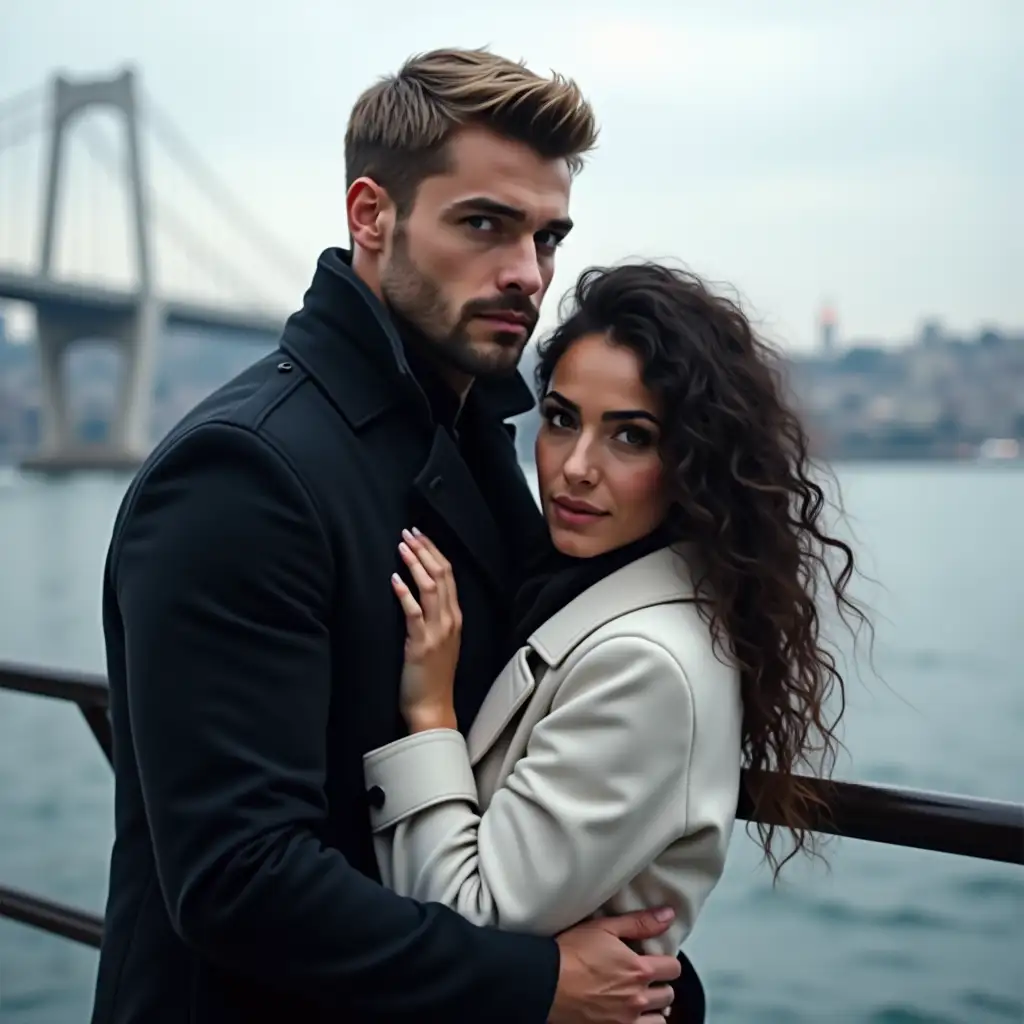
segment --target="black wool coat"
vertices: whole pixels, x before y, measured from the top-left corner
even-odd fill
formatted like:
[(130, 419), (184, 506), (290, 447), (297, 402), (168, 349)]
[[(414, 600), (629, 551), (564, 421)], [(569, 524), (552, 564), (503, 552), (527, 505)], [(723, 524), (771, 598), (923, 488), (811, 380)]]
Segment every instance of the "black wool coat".
[(397, 550), (401, 528), (419, 526), (454, 564), (464, 616), (462, 655), (456, 684), (459, 727), (468, 728), (504, 654), (510, 597), (544, 526), (518, 465), (507, 419), (533, 403), (522, 378), (474, 385), (455, 434), (436, 421), (383, 307), (352, 272), (347, 252), (326, 250), (301, 308), (288, 322), (278, 348), (199, 404), (156, 448), (130, 486), (116, 520), (104, 577), (103, 608), (114, 741), (116, 831), (92, 1024), (206, 1024), (476, 1021), (544, 1024), (557, 981), (558, 953), (554, 940), (478, 928), (442, 906), (417, 904), (378, 885), (367, 803), (387, 796), (364, 791), (362, 754), (404, 734), (397, 701), (406, 627), (388, 578), (401, 564)]

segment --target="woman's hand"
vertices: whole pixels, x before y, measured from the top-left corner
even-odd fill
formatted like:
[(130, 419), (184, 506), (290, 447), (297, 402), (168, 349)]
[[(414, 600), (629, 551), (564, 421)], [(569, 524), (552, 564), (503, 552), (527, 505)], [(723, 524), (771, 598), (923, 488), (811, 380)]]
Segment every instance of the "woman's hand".
[(418, 590), (419, 601), (397, 574), (392, 576), (392, 585), (405, 614), (407, 626), (405, 658), (400, 691), (400, 708), (407, 725), (413, 733), (435, 728), (456, 728), (453, 688), (460, 647), (462, 619), (451, 566), (431, 541), (418, 531), (405, 530), (399, 551), (410, 572)]

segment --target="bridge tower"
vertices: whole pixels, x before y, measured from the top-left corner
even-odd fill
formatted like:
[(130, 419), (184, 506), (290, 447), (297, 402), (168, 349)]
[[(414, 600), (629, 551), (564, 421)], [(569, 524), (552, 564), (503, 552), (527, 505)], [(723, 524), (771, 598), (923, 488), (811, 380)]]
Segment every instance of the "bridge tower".
[[(88, 467), (120, 469), (136, 467), (149, 449), (148, 430), (156, 346), (163, 322), (162, 307), (155, 294), (151, 268), (150, 219), (140, 149), (140, 134), (134, 71), (127, 69), (112, 78), (72, 81), (59, 74), (53, 78), (49, 135), (50, 141), (39, 270), (42, 279), (52, 280), (62, 174), (68, 133), (76, 121), (95, 107), (110, 107), (121, 117), (126, 135), (125, 183), (130, 199), (137, 287), (129, 303), (112, 301), (108, 309), (93, 308), (84, 320), (82, 307), (57, 298), (36, 303), (38, 346), (41, 362), (41, 409), (42, 445), (38, 454), (25, 463), (26, 468), (42, 470)], [(100, 448), (81, 449), (72, 438), (65, 373), (67, 349), (85, 337), (114, 341), (121, 350), (121, 386), (109, 442)]]

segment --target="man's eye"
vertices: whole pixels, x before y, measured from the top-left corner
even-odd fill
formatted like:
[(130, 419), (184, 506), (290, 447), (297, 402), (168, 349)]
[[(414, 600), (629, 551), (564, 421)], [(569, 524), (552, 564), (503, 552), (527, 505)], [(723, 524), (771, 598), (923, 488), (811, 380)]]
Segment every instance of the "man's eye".
[(497, 230), (499, 226), (497, 220), (493, 217), (482, 215), (474, 215), (467, 218), (465, 222), (475, 230), (488, 232)]
[(537, 244), (543, 248), (555, 249), (559, 247), (565, 239), (554, 231), (543, 231), (536, 234), (535, 237)]

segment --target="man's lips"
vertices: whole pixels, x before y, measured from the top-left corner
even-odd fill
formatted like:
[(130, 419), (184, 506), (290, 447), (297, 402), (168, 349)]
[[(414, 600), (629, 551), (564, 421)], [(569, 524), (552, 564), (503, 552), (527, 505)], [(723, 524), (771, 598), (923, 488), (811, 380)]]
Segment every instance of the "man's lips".
[(496, 311), (477, 314), (477, 318), (523, 330), (529, 329), (532, 324), (532, 319), (522, 314), (508, 311)]

